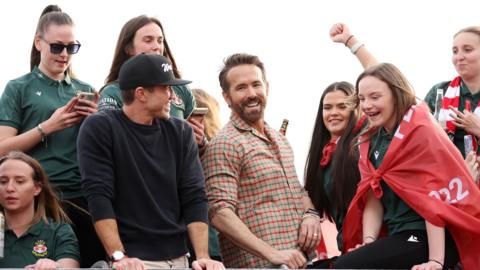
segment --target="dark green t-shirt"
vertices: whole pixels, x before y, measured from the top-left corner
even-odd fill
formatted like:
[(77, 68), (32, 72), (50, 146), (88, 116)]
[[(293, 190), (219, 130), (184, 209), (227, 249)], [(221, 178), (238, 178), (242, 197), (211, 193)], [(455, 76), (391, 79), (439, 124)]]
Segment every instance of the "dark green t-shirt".
[[(381, 181), (381, 187), (383, 191), (383, 195), (380, 199), (383, 207), (384, 213), (383, 220), (388, 228), (388, 234), (393, 235), (408, 230), (426, 230), (425, 220), (419, 215), (397, 195), (393, 191), (384, 181)], [(369, 151), (369, 158), (375, 168), (378, 168), (382, 162), (384, 157), (393, 138), (393, 134), (388, 134), (384, 128), (380, 128), (378, 132), (373, 136)]]
[(70, 258), (80, 262), (80, 257), (77, 239), (70, 225), (62, 223), (56, 223), (50, 220), (48, 225), (43, 220), (33, 225), (21, 236), (17, 238), (14, 232), (7, 228), (5, 232), (4, 258), (0, 262), (0, 268), (23, 268), (27, 265), (36, 263), (37, 259), (47, 258), (56, 261), (65, 258)]
[[(41, 72), (37, 67), (33, 71), (21, 77), (8, 82), (0, 100), (0, 126), (7, 126), (15, 128), (21, 134), (35, 128), (39, 124), (48, 119), (60, 107), (64, 106), (78, 91), (93, 92), (93, 88), (89, 85), (66, 75), (64, 80), (60, 81), (53, 80)], [(47, 173), (50, 181), (60, 193), (60, 198), (68, 199), (82, 197), (83, 193), (81, 189), (79, 172), (77, 162), (76, 140), (80, 125), (81, 124), (55, 132), (49, 135), (45, 143), (40, 142), (26, 153), (38, 160)]]
[[(462, 82), (460, 86), (460, 90), (459, 111), (463, 111), (465, 108), (465, 101), (469, 100), (471, 105), (471, 109), (474, 110), (477, 106), (480, 100), (480, 92), (473, 95), (471, 93), (467, 86)], [(435, 106), (437, 89), (443, 89), (444, 95), (451, 81), (446, 81), (435, 85), (430, 89), (426, 96), (424, 100), (428, 105), (430, 109), (432, 114), (435, 112)], [(456, 127), (453, 142), (460, 151), (463, 157), (465, 158), (464, 136), (467, 134), (464, 129)], [(476, 152), (478, 153), (479, 148)]]
[[(195, 107), (196, 106), (194, 97), (191, 91), (187, 85), (183, 85), (179, 86), (172, 86), (173, 91), (176, 97), (171, 102), (170, 115), (182, 119), (187, 119), (190, 115)], [(99, 111), (117, 109), (121, 109), (123, 105), (123, 100), (121, 95), (121, 91), (119, 87), (118, 82), (114, 82), (107, 85), (102, 89), (100, 93), (99, 106), (98, 105)]]

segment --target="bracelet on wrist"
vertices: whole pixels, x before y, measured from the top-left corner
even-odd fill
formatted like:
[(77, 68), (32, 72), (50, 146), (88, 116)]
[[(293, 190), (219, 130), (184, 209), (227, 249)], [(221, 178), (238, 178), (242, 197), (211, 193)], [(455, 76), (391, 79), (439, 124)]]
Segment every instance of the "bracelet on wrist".
[(312, 218), (320, 222), (322, 221), (320, 217), (319, 216), (305, 213), (304, 215), (303, 213), (302, 220), (302, 221), (307, 218)]
[[(363, 237), (364, 244), (365, 243), (370, 243), (376, 241), (376, 238), (372, 236), (367, 236)], [(368, 242), (365, 240), (370, 239), (371, 241), (372, 242)]]
[(345, 43), (344, 44), (347, 48), (348, 43), (350, 40), (350, 39), (354, 37), (354, 35), (350, 35), (347, 39)]
[(444, 267), (443, 263), (442, 263), (439, 261), (434, 259), (430, 259), (427, 261), (431, 262), (429, 261), (434, 262), (438, 264), (443, 268)]
[(37, 129), (41, 136), (41, 142), (44, 143), (45, 143), (45, 147), (47, 147), (47, 136), (41, 124), (38, 124), (36, 128)]
[(307, 218), (312, 218), (316, 220), (321, 223), (326, 220), (325, 219), (325, 218), (318, 216), (320, 215), (305, 212), (302, 216), (302, 221)]
[(363, 46), (365, 45), (360, 41), (357, 41), (350, 49), (350, 50), (352, 54), (356, 54), (359, 49)]
[(315, 215), (320, 216), (319, 210), (318, 212), (316, 209), (310, 208), (306, 210), (305, 213), (311, 214)]

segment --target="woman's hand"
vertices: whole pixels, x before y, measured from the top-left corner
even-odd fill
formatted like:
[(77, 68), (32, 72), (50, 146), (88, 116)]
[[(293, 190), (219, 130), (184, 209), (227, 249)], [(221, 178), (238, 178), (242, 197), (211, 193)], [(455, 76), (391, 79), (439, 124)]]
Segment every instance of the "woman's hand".
[(333, 41), (339, 43), (345, 44), (349, 38), (352, 35), (349, 28), (348, 28), (346, 24), (342, 23), (335, 23), (331, 28), (329, 33), (332, 40)]
[(436, 262), (436, 261), (431, 260), (424, 263), (417, 265), (414, 266), (410, 269), (413, 270), (441, 270), (443, 269), (443, 265), (440, 264), (440, 262)]
[(189, 117), (188, 120), (188, 122), (192, 128), (195, 136), (195, 139), (199, 147), (200, 147), (204, 146), (205, 136), (204, 132), (204, 128), (203, 121), (202, 122), (197, 119), (193, 117)]
[(98, 112), (98, 105), (99, 95), (95, 90), (94, 92), (95, 96), (94, 100), (90, 100), (86, 98), (79, 98), (77, 103), (75, 107), (76, 112), (81, 115), (85, 116), (85, 117), (95, 113)]
[(302, 251), (309, 252), (313, 251), (317, 247), (320, 242), (322, 235), (320, 222), (319, 218), (311, 217), (304, 217), (301, 223), (299, 234), (298, 243)]
[(50, 259), (44, 258), (45, 259), (40, 259), (34, 264), (28, 265), (24, 267), (28, 269), (43, 270), (54, 270), (61, 267), (59, 265), (57, 262)]
[(375, 241), (376, 239), (370, 236), (366, 236), (368, 237), (364, 237), (364, 242), (362, 244), (358, 244), (353, 248), (348, 249), (347, 252), (350, 252), (362, 247)]
[(47, 135), (51, 135), (50, 134), (73, 126), (81, 122), (83, 115), (79, 114), (74, 108), (78, 102), (78, 97), (74, 97), (64, 106), (59, 108), (51, 115), (49, 119), (42, 123), (42, 126), (46, 134)]
[(480, 137), (480, 119), (478, 116), (471, 112), (467, 110), (465, 110), (462, 112), (451, 106), (449, 106), (449, 109), (454, 112), (449, 115), (454, 119), (453, 123), (454, 125), (463, 129), (468, 133), (473, 135), (477, 137)]
[(478, 180), (480, 175), (479, 170), (479, 166), (476, 153), (472, 151), (473, 152), (468, 153), (465, 159), (465, 162), (475, 183), (478, 183)]

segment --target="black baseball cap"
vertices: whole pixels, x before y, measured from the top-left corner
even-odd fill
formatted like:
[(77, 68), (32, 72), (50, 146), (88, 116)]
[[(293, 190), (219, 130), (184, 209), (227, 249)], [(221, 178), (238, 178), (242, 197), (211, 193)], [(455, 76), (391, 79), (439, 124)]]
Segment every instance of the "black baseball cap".
[(119, 86), (121, 90), (130, 90), (139, 87), (146, 87), (158, 85), (169, 85), (167, 86), (183, 85), (191, 83), (191, 81), (178, 79), (174, 76), (172, 67), (168, 59), (162, 55), (152, 54), (139, 54), (126, 61), (121, 67), (119, 73)]

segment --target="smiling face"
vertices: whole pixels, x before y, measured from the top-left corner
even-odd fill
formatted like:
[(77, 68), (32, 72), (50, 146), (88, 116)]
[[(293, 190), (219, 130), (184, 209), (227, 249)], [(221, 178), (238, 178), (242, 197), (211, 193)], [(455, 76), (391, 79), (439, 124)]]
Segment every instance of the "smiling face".
[(325, 126), (330, 133), (331, 138), (335, 139), (343, 135), (348, 123), (351, 110), (348, 107), (345, 102), (347, 95), (343, 91), (339, 90), (335, 90), (326, 94), (323, 100), (323, 106), (322, 111), (323, 121)]
[(168, 119), (170, 116), (170, 102), (173, 97), (173, 91), (171, 86), (162, 86), (158, 85), (156, 86), (152, 86), (150, 91), (146, 89), (144, 90), (145, 98), (145, 107), (148, 111), (152, 118)]
[(72, 25), (62, 25), (50, 24), (41, 37), (37, 36), (35, 39), (35, 47), (40, 52), (41, 58), (39, 68), (46, 75), (55, 80), (60, 80), (64, 78), (64, 74), (71, 62), (72, 55), (68, 54), (66, 49), (62, 50), (62, 52), (58, 54), (51, 53), (50, 48), (50, 43), (58, 43), (66, 45), (76, 43)]
[(268, 83), (263, 80), (262, 72), (260, 68), (255, 65), (249, 64), (243, 64), (234, 67), (229, 70), (226, 77), (229, 83), (229, 87), (228, 91), (223, 91), (224, 99), (235, 114), (248, 124), (254, 127), (261, 126), (263, 125), (263, 118), (267, 100), (268, 92)]
[(28, 164), (20, 160), (10, 159), (12, 160), (7, 160), (0, 165), (0, 203), (7, 213), (24, 213), (27, 211), (31, 211), (32, 217), (34, 210), (34, 198), (41, 192), (41, 187), (34, 181), (33, 177), (34, 171)]
[(470, 79), (480, 77), (480, 36), (474, 33), (468, 32), (463, 32), (456, 35), (453, 42), (452, 53), (452, 62), (454, 65), (456, 70), (460, 76), (465, 79)]
[(358, 84), (358, 96), (361, 109), (367, 117), (372, 127), (384, 127), (390, 134), (395, 126), (395, 101), (392, 92), (386, 83), (373, 76), (365, 76)]

